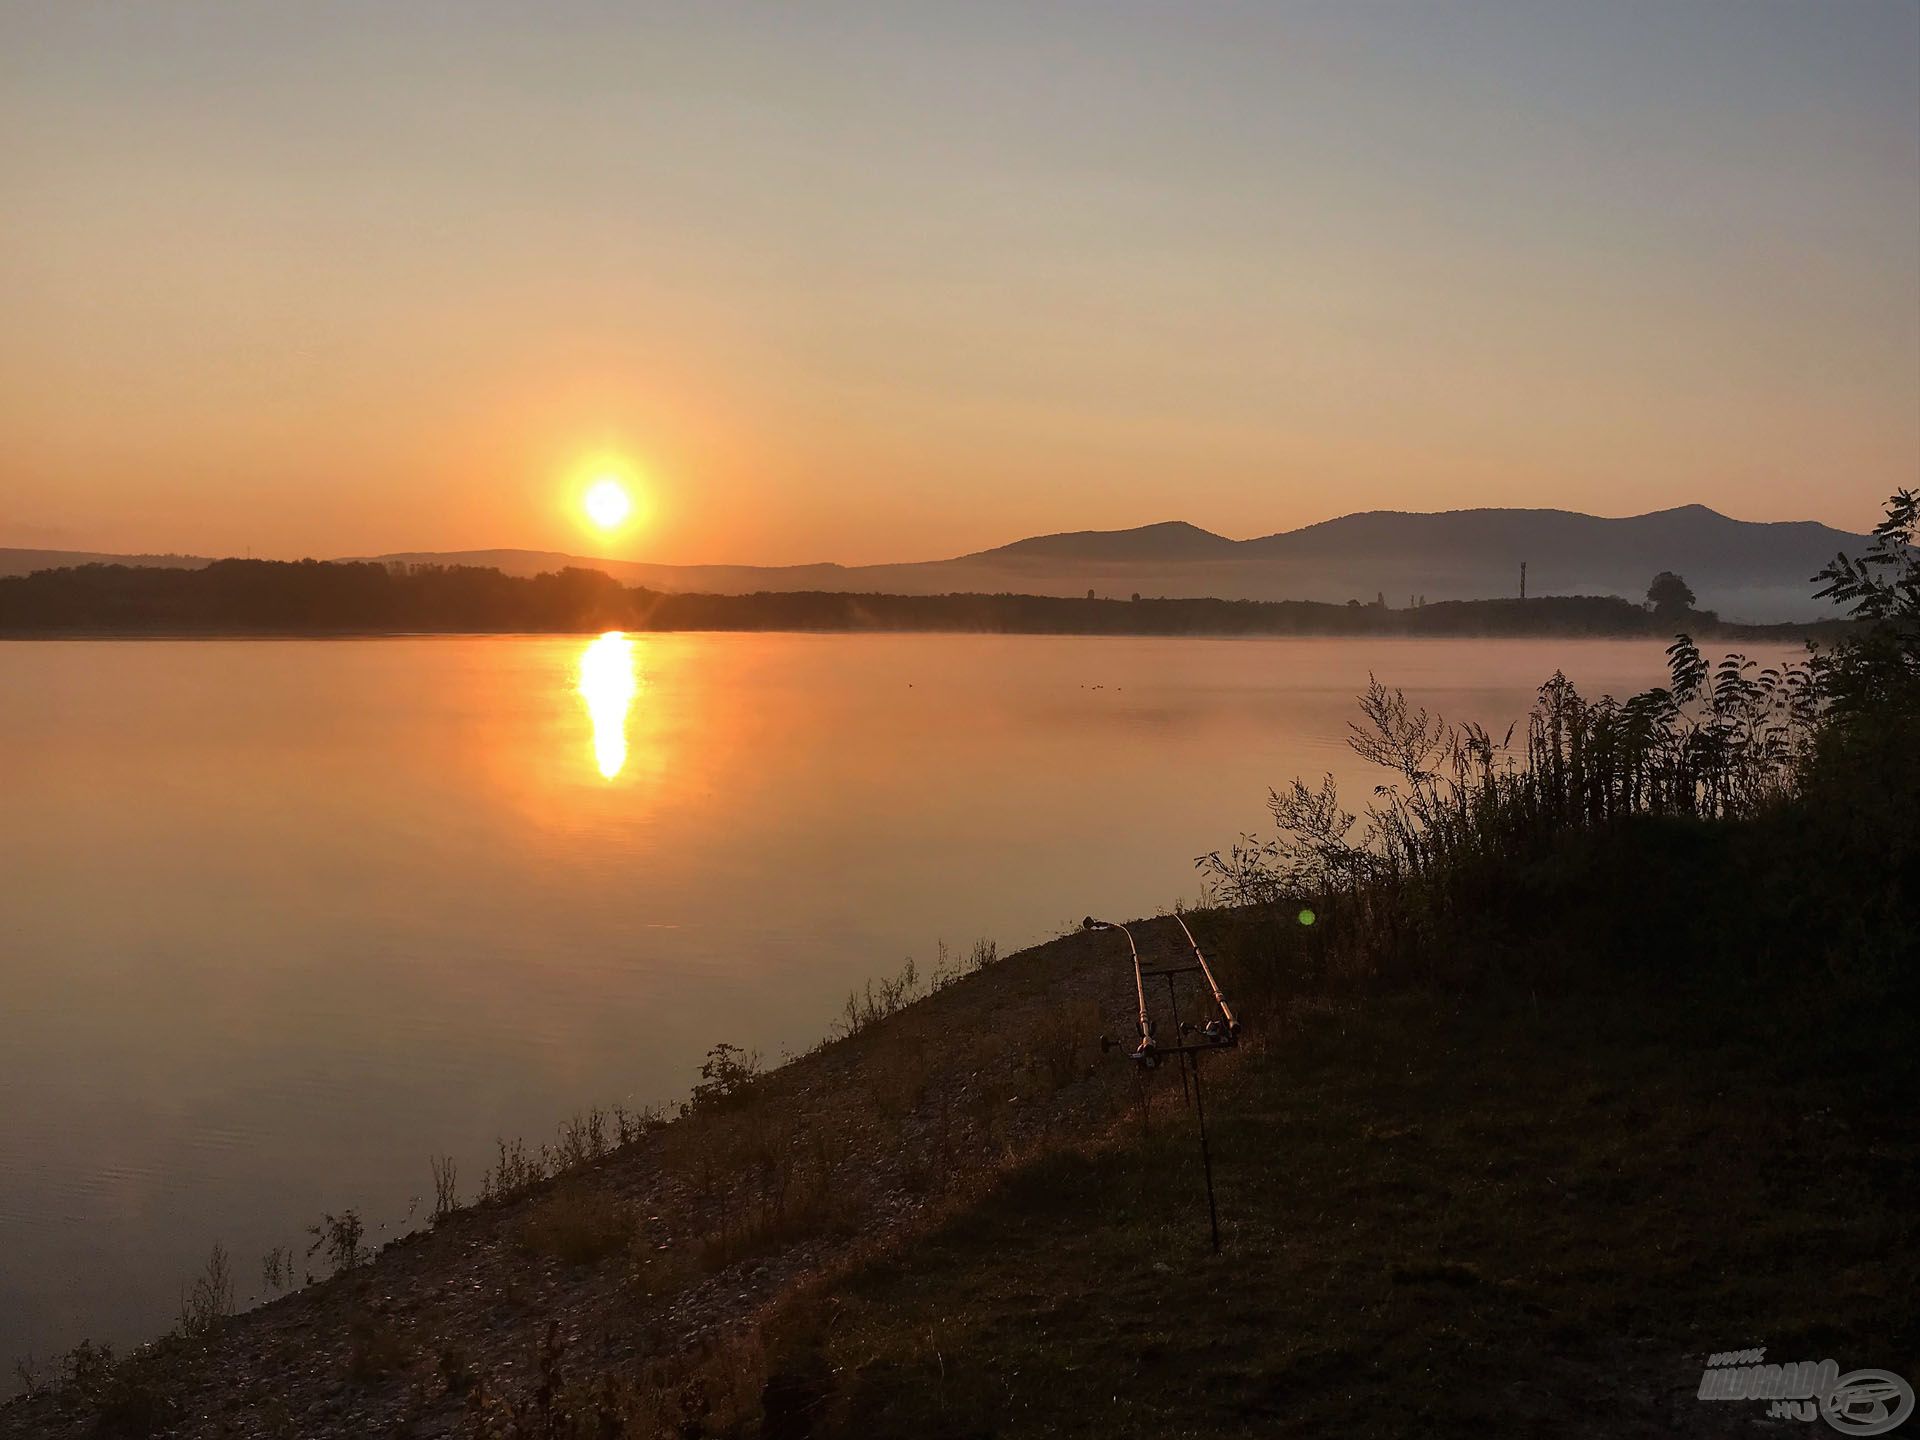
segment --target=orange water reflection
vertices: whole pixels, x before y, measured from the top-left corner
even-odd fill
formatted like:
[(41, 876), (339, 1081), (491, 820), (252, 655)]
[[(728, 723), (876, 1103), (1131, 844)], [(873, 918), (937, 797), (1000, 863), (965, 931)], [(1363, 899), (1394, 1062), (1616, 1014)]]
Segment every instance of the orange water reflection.
[(579, 661), (578, 691), (585, 703), (593, 729), (593, 746), (597, 768), (603, 778), (610, 780), (619, 775), (628, 757), (627, 724), (630, 709), (638, 687), (633, 642), (622, 632), (609, 631), (585, 646)]

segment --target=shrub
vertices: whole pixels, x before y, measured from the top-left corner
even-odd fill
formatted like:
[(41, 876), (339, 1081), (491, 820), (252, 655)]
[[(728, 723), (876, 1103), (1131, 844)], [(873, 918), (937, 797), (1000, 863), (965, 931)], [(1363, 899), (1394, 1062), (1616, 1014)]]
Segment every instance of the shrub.
[(356, 1211), (349, 1207), (338, 1216), (326, 1214), (318, 1224), (308, 1227), (308, 1233), (315, 1238), (307, 1253), (310, 1257), (324, 1250), (335, 1274), (343, 1273), (359, 1267), (371, 1258), (371, 1251), (363, 1245), (364, 1225)]
[(234, 1287), (229, 1258), (223, 1245), (215, 1243), (204, 1271), (183, 1293), (177, 1329), (182, 1337), (193, 1338), (209, 1334), (234, 1312)]
[(691, 1104), (694, 1109), (712, 1110), (726, 1107), (742, 1099), (751, 1085), (762, 1074), (758, 1052), (746, 1052), (731, 1044), (723, 1042), (711, 1048), (699, 1071), (702, 1080), (693, 1087)]

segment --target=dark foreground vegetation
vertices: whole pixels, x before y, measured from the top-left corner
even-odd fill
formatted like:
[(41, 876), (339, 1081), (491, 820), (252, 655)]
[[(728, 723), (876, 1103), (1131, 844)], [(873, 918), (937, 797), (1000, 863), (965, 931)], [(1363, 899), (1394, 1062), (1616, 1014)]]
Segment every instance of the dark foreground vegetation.
[[(0, 1411), (0, 1435), (821, 1436), (1747, 1434), (1762, 1428), (1767, 1402), (1698, 1399), (1709, 1355), (1764, 1346), (1768, 1359), (1916, 1371), (1918, 1017), (1913, 918), (1920, 892), (1920, 571), (1912, 550), (1915, 498), (1900, 495), (1873, 554), (1824, 577), (1861, 628), (1810, 668), (1768, 672), (1675, 644), (1671, 685), (1624, 703), (1582, 700), (1556, 677), (1512, 737), (1446, 728), (1382, 688), (1367, 696), (1353, 742), (1393, 776), (1356, 818), (1324, 784), (1275, 792), (1276, 833), (1204, 859), (1221, 904), (1189, 916), (1244, 1018), (1244, 1044), (1202, 1061), (1225, 1245), (1211, 1254), (1184, 1077), (1100, 1056), (1094, 1034), (1127, 1035), (1132, 977), (1111, 931), (939, 967), (927, 997), (912, 975), (849, 999), (844, 1037), (769, 1074), (720, 1047), (679, 1118), (575, 1122), (554, 1152), (505, 1147), (475, 1206), (440, 1205), (433, 1229), (368, 1258), (348, 1217), (327, 1217), (312, 1239), (331, 1276), (245, 1316), (220, 1303), (219, 1265), (190, 1291), (179, 1334), (126, 1360), (75, 1351), (34, 1398)], [(1150, 963), (1178, 959), (1171, 925), (1137, 927)]]
[(575, 568), (524, 579), (477, 567), (411, 566), (401, 569), (362, 562), (220, 560), (197, 569), (89, 565), (0, 579), (0, 634), (280, 634), (655, 631), (882, 631), (1164, 635), (1669, 635), (1678, 621), (1717, 635), (1782, 638), (1839, 635), (1845, 624), (1724, 626), (1710, 613), (1668, 607), (1658, 613), (1613, 595), (1442, 602), (1399, 609), (1374, 604), (966, 594), (920, 596), (814, 592), (738, 595), (672, 594), (626, 587), (599, 571)]

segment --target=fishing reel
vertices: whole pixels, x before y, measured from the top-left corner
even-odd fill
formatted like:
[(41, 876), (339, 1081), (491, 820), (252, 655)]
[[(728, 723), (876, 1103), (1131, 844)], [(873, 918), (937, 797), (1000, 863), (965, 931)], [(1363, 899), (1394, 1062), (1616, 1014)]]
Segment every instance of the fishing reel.
[[(1150, 1071), (1155, 1069), (1162, 1063), (1163, 1055), (1152, 1036), (1142, 1038), (1128, 1056), (1140, 1069)], [(1124, 1043), (1104, 1034), (1099, 1039), (1101, 1053), (1106, 1054), (1117, 1048), (1121, 1048)]]
[(1182, 1033), (1201, 1035), (1209, 1045), (1225, 1048), (1237, 1045), (1240, 1028), (1238, 1021), (1215, 1017), (1199, 1027), (1188, 1023), (1181, 1023)]

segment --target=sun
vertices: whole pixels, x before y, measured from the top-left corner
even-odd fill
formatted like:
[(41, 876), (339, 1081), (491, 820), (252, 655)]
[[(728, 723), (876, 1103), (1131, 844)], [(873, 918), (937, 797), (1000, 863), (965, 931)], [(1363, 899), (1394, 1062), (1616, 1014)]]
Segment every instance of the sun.
[(633, 514), (633, 501), (625, 485), (617, 476), (603, 475), (592, 482), (584, 493), (582, 504), (588, 519), (602, 531), (618, 530)]

